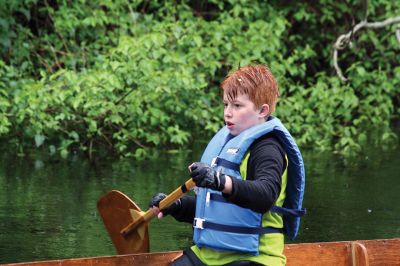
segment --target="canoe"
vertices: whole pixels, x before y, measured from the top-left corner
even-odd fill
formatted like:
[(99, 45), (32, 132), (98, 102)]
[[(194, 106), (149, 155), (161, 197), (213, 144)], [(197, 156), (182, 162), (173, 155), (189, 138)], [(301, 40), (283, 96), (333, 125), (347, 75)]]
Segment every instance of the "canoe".
[[(341, 266), (350, 265), (355, 266), (396, 265), (400, 265), (400, 237), (393, 239), (365, 240), (350, 241), (330, 242), (311, 243), (289, 244), (285, 245), (285, 254), (287, 258), (287, 265), (332, 265)], [(8, 264), (2, 264), (9, 266), (24, 266), (28, 265), (39, 266), (51, 266), (102, 265), (112, 266), (123, 265), (144, 266), (142, 265), (163, 266), (167, 266), (173, 260), (181, 255), (183, 251), (171, 251), (167, 252), (162, 252), (122, 255), (98, 257), (86, 258), (68, 259), (45, 261)]]

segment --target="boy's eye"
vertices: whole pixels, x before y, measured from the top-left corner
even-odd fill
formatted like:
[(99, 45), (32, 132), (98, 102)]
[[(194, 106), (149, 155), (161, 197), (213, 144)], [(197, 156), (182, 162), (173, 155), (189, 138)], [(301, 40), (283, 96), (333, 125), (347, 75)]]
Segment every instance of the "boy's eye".
[(238, 103), (228, 103), (224, 102), (223, 105), (224, 103), (224, 108), (227, 108), (230, 104), (231, 108), (240, 108), (242, 105)]

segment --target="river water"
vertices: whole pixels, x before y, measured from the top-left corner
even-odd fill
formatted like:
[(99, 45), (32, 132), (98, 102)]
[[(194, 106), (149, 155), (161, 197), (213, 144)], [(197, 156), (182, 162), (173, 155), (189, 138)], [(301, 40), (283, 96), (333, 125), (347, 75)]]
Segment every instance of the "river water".
[[(158, 159), (142, 161), (127, 159), (103, 160), (92, 164), (76, 155), (64, 160), (58, 160), (44, 155), (32, 157), (17, 157), (3, 151), (0, 157), (0, 263), (5, 263), (94, 256), (115, 255), (115, 251), (96, 209), (96, 201), (109, 190), (116, 189), (125, 193), (144, 210), (153, 194), (160, 191), (169, 193), (188, 179), (187, 166), (190, 162), (198, 160), (201, 152), (191, 151), (161, 154)], [(341, 158), (330, 153), (319, 153), (303, 151), (307, 174), (304, 204), (309, 213), (303, 218), (300, 233), (295, 242), (313, 242), (400, 237), (400, 148), (388, 151), (374, 151), (355, 159), (349, 164)], [(161, 220), (153, 219), (150, 224), (150, 237), (151, 251), (161, 251), (182, 249), (191, 245), (191, 225), (178, 223), (170, 217)]]

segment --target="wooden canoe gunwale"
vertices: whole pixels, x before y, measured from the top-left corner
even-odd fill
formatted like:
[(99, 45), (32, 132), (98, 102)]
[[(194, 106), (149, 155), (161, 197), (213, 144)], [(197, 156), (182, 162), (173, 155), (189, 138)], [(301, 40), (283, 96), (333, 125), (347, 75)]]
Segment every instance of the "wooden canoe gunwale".
[[(339, 265), (364, 266), (387, 265), (400, 265), (400, 238), (392, 239), (364, 240), (350, 241), (328, 242), (289, 244), (285, 245), (285, 254), (287, 258), (287, 265)], [(29, 265), (36, 266), (52, 266), (57, 265), (61, 266), (82, 265), (130, 265), (137, 266), (146, 265), (165, 266), (182, 254), (182, 251), (170, 251), (168, 252), (162, 252), (122, 255), (100, 257), (73, 259), (69, 259), (45, 261), (7, 264), (2, 264), (5, 266), (25, 266)]]

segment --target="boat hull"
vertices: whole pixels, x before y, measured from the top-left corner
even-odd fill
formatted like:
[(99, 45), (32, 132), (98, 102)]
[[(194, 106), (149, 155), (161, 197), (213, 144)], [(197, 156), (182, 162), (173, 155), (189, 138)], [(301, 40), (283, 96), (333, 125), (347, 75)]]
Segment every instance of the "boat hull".
[[(339, 266), (344, 265), (355, 265), (359, 266), (380, 265), (400, 265), (400, 238), (394, 239), (367, 240), (351, 241), (329, 242), (311, 243), (289, 244), (285, 245), (285, 254), (287, 258), (287, 265), (335, 265)], [(169, 252), (162, 252), (122, 255), (72, 259), (67, 259), (46, 261), (4, 264), (8, 266), (25, 266), (29, 265), (36, 266), (53, 266), (57, 265), (62, 266), (83, 265), (105, 265), (109, 266), (116, 265), (127, 265), (140, 266), (144, 265), (161, 266), (168, 266), (173, 260), (181, 255), (183, 251), (171, 251)]]

